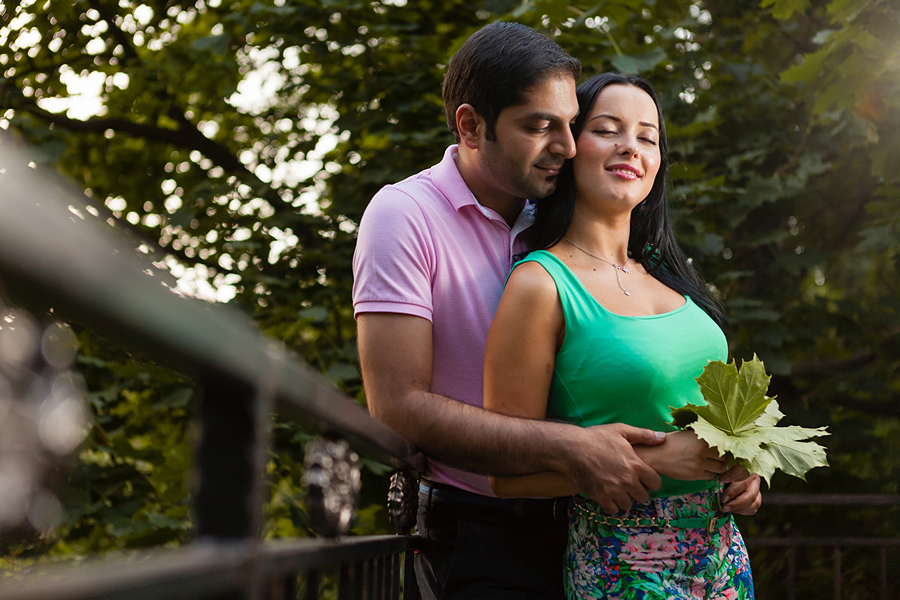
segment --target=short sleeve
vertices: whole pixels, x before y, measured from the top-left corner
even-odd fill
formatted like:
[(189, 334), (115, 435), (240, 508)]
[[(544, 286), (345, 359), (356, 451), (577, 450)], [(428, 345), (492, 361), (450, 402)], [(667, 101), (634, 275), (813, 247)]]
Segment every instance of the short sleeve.
[(354, 316), (367, 312), (383, 312), (407, 314), (432, 320), (433, 303), (432, 299), (434, 264), (434, 248), (428, 220), (421, 207), (411, 196), (393, 186), (386, 186), (374, 196), (361, 219), (353, 262), (353, 294)]

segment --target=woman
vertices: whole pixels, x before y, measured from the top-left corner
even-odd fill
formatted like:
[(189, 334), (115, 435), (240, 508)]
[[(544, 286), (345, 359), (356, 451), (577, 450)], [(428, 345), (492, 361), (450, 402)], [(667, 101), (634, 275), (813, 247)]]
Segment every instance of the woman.
[[(664, 485), (646, 502), (612, 515), (582, 495), (572, 497), (566, 564), (566, 589), (570, 598), (753, 598), (753, 589), (746, 549), (729, 513), (754, 514), (759, 504), (758, 478), (737, 467), (726, 472), (725, 461), (690, 431), (676, 431), (670, 424), (670, 408), (703, 401), (695, 379), (709, 360), (727, 359), (722, 312), (674, 241), (666, 206), (666, 141), (664, 123), (656, 96), (647, 82), (637, 77), (609, 73), (592, 78), (577, 88), (580, 113), (573, 127), (577, 152), (562, 170), (555, 195), (538, 203), (535, 250), (516, 266), (510, 276), (488, 338), (485, 359), (485, 408), (499, 412), (531, 418), (561, 419), (584, 426), (620, 422), (671, 433), (660, 447), (634, 447), (639, 457), (660, 473)], [(560, 473), (541, 473), (522, 477), (493, 477), (491, 482), (498, 497), (561, 496), (580, 492)], [(721, 491), (720, 480), (739, 481)]]

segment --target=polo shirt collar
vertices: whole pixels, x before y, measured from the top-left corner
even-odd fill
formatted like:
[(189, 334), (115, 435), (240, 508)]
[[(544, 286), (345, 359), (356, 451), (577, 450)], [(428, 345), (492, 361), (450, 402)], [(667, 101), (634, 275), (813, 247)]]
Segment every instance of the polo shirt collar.
[(458, 146), (453, 144), (447, 148), (441, 161), (431, 169), (433, 183), (438, 189), (449, 201), (455, 210), (459, 211), (463, 206), (472, 205), (478, 205), (477, 201), (467, 186), (461, 175), (455, 162)]
[[(468, 187), (460, 174), (455, 160), (458, 150), (458, 145), (452, 145), (447, 148), (441, 162), (431, 168), (432, 180), (435, 186), (448, 200), (455, 210), (459, 211), (464, 206), (474, 206), (487, 217), (488, 210), (479, 203)], [(533, 224), (535, 207), (533, 201), (529, 200), (525, 204), (512, 229), (515, 233), (528, 228)]]

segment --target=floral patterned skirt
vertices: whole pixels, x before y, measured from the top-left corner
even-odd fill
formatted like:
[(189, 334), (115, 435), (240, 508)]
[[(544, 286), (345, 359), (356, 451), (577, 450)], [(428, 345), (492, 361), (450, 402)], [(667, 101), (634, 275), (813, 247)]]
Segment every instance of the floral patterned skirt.
[(565, 561), (566, 596), (571, 599), (646, 600), (746, 600), (754, 597), (750, 565), (745, 545), (731, 517), (708, 507), (718, 507), (718, 492), (710, 490), (682, 496), (652, 499), (648, 503), (637, 504), (626, 514), (611, 518), (596, 504), (579, 496), (574, 497), (569, 510), (569, 535)]

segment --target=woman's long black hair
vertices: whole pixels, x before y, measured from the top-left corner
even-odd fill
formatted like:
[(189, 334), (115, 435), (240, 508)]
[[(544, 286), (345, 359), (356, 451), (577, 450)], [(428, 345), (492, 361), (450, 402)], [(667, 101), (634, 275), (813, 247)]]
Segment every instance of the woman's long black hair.
[[(648, 273), (672, 289), (691, 298), (699, 306), (724, 330), (726, 321), (721, 305), (709, 292), (701, 276), (687, 259), (674, 237), (667, 206), (667, 175), (668, 169), (667, 140), (662, 112), (654, 90), (646, 80), (632, 75), (615, 73), (605, 73), (593, 77), (578, 86), (577, 95), (580, 112), (572, 127), (573, 136), (577, 140), (586, 124), (599, 93), (608, 85), (632, 85), (645, 91), (653, 100), (657, 108), (660, 131), (659, 148), (661, 160), (659, 170), (649, 195), (632, 210), (628, 253), (636, 261), (641, 263)], [(549, 196), (537, 202), (532, 250), (548, 249), (562, 241), (571, 224), (574, 212), (575, 190), (572, 160), (567, 160), (559, 176), (556, 190)]]

